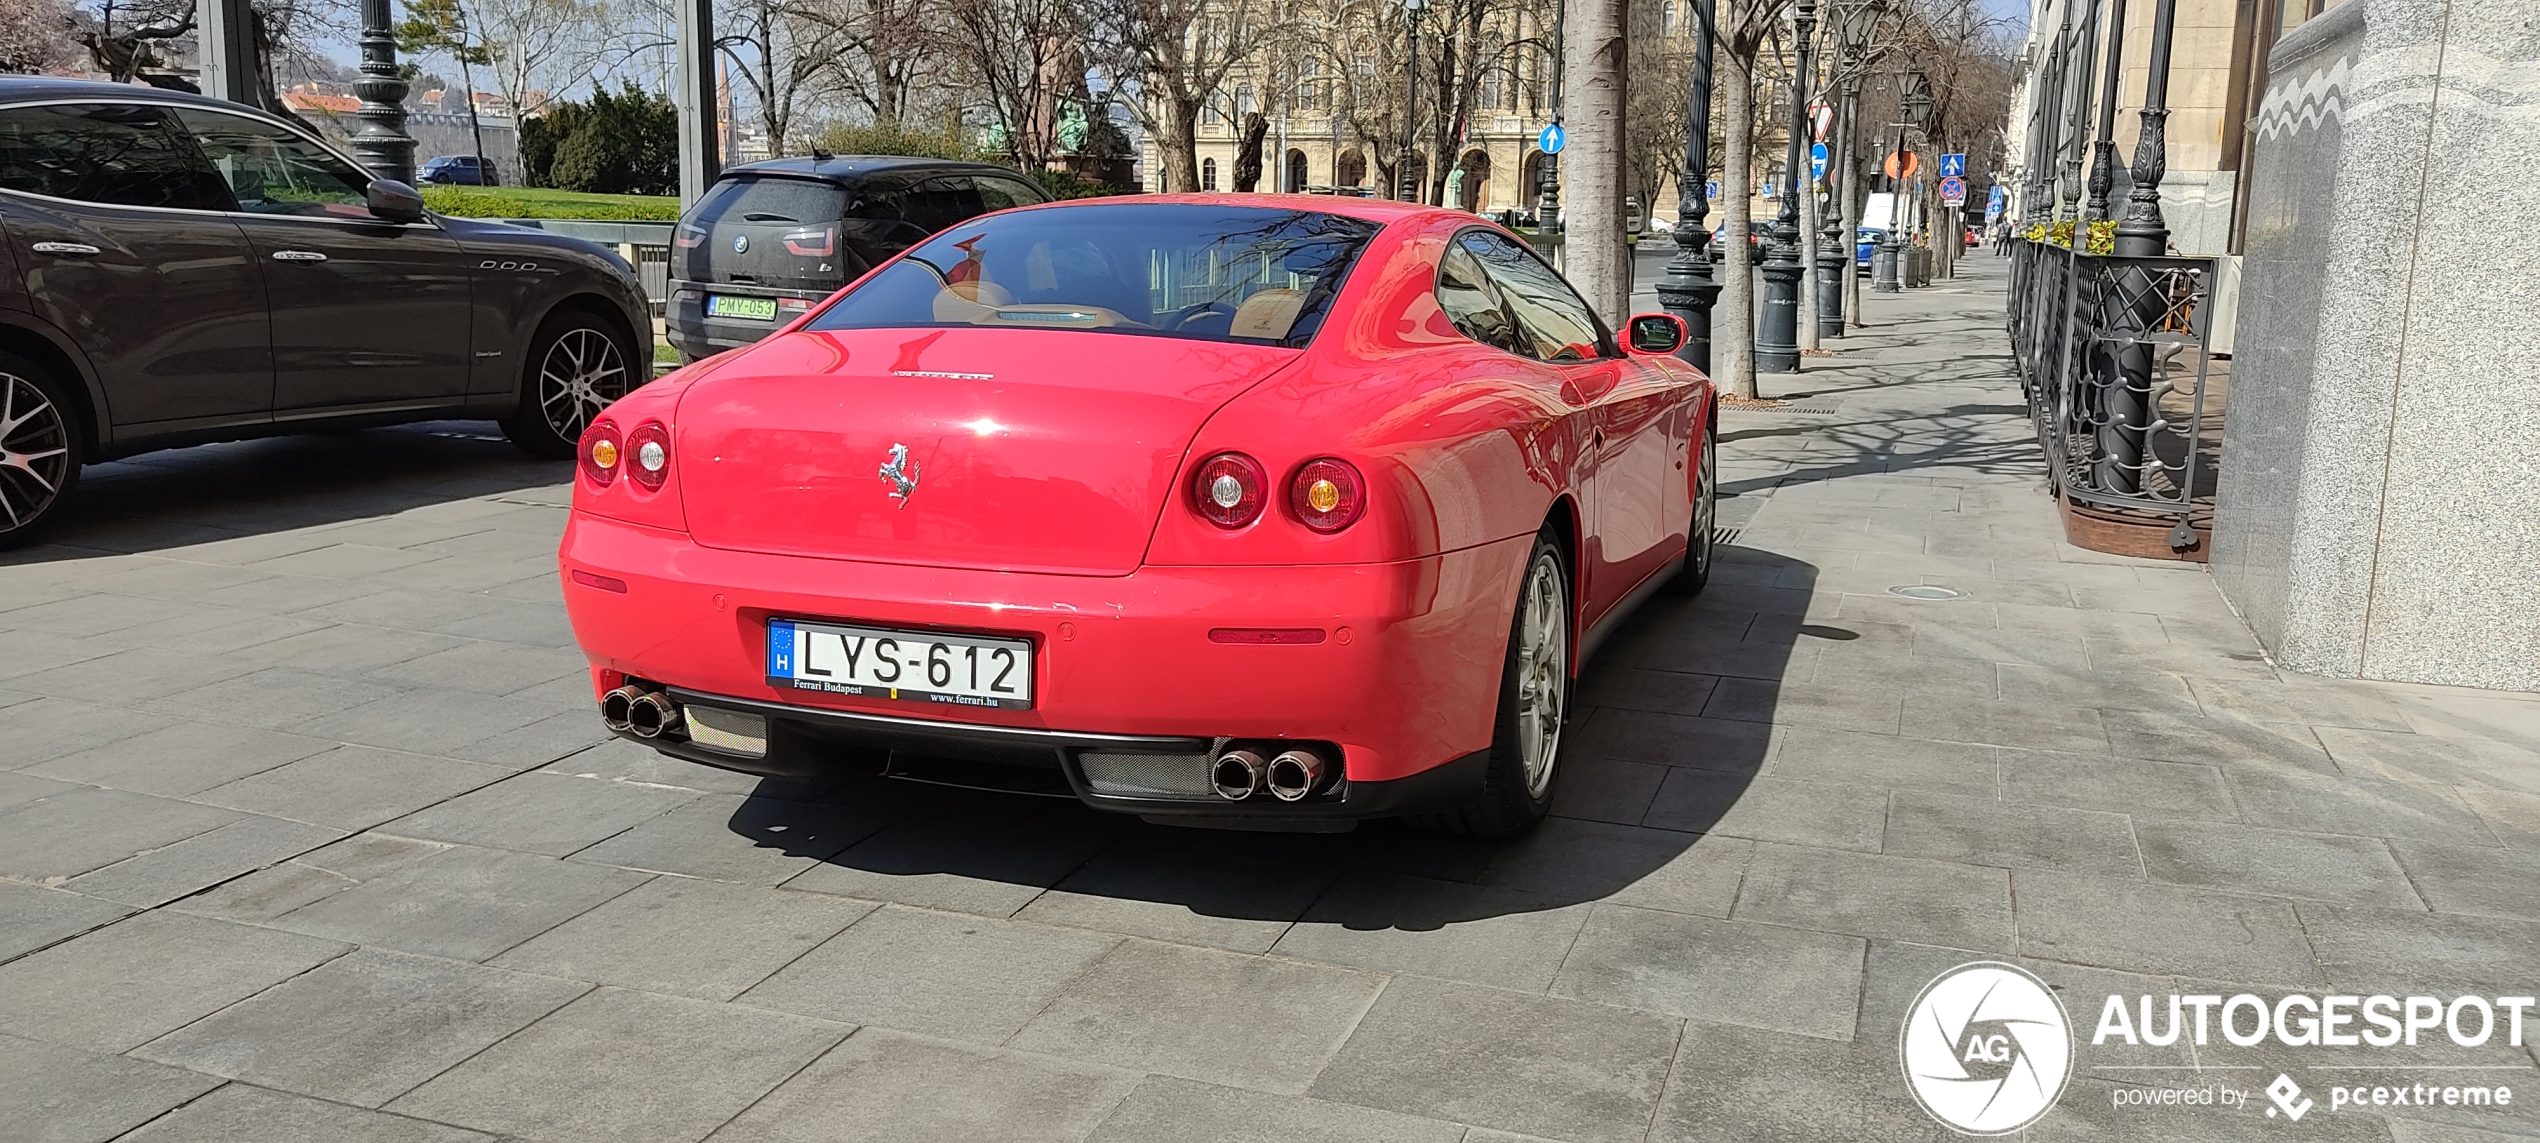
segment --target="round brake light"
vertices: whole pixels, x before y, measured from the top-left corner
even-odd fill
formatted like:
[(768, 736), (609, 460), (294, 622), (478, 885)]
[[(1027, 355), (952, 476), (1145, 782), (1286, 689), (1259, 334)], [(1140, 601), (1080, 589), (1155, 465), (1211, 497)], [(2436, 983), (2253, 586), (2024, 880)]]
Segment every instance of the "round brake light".
[(648, 421), (628, 435), (624, 447), (634, 460), (628, 475), (647, 491), (657, 490), (665, 483), (670, 459), (670, 438), (666, 427), (657, 421)]
[(1194, 510), (1212, 523), (1227, 529), (1241, 528), (1255, 521), (1263, 511), (1266, 473), (1258, 462), (1243, 453), (1227, 452), (1210, 457), (1195, 469), (1191, 490)]
[(1341, 459), (1328, 457), (1307, 461), (1290, 481), (1289, 507), (1299, 521), (1312, 530), (1327, 534), (1346, 529), (1363, 515), (1366, 497), (1363, 478), (1354, 466)]
[(592, 424), (583, 434), (579, 449), (579, 464), (584, 475), (597, 485), (608, 486), (620, 472), (623, 451), (622, 438), (613, 422), (603, 419)]

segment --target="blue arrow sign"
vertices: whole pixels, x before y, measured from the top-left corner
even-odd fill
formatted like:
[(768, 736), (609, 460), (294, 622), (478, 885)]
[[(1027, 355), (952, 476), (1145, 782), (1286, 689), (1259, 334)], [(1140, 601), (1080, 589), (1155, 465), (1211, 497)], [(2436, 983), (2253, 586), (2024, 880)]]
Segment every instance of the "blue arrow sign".
[(1717, 202), (1720, 198), (1720, 184), (1717, 179), (1706, 181), (1705, 196), (1706, 200)]
[(1538, 139), (1540, 149), (1545, 153), (1556, 155), (1561, 152), (1566, 143), (1566, 135), (1560, 124), (1551, 124), (1543, 127)]
[(2006, 205), (2004, 188), (1999, 185), (1992, 187), (1989, 194), (1986, 212), (1989, 217), (2001, 215)]
[(1939, 173), (1942, 177), (1965, 176), (1966, 156), (1962, 153), (1957, 154), (1945, 154), (1941, 156)]
[(1828, 150), (1823, 142), (1812, 144), (1810, 154), (1811, 174), (1812, 178), (1824, 178), (1829, 160)]

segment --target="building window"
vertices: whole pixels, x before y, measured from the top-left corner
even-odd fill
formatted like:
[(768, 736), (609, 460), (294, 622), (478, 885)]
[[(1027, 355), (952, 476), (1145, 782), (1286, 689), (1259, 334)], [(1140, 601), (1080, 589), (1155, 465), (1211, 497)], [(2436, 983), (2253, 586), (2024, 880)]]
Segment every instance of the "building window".
[(1218, 167), (1215, 159), (1210, 158), (1202, 160), (1201, 169), (1201, 184), (1200, 189), (1204, 191), (1213, 191), (1218, 189)]

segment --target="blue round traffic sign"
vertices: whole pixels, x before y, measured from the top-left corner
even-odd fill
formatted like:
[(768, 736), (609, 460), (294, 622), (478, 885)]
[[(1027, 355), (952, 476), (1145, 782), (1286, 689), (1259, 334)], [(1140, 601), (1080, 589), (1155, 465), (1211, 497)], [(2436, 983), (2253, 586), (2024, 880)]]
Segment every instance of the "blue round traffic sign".
[(1829, 160), (1828, 149), (1823, 142), (1811, 144), (1810, 157), (1811, 175), (1815, 178), (1823, 178), (1826, 172)]
[(1964, 177), (1950, 176), (1940, 180), (1938, 189), (1943, 200), (1949, 203), (1962, 203), (1966, 197), (1967, 187)]
[(1543, 127), (1538, 140), (1540, 149), (1547, 154), (1559, 154), (1566, 144), (1566, 135), (1560, 124), (1551, 124)]

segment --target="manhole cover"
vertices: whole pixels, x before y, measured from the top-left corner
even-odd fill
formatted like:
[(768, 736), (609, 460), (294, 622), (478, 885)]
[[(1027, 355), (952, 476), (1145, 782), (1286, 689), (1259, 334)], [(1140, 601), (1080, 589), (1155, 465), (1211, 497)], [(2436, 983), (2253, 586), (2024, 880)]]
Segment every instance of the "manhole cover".
[(1951, 588), (1937, 585), (1918, 584), (1893, 586), (1887, 589), (1889, 594), (1911, 599), (1930, 601), (1942, 601), (1964, 599), (1968, 593)]

